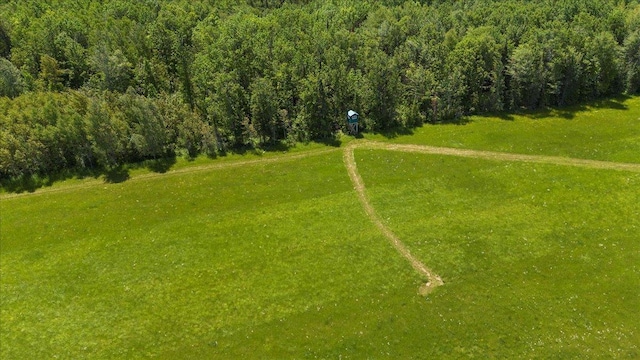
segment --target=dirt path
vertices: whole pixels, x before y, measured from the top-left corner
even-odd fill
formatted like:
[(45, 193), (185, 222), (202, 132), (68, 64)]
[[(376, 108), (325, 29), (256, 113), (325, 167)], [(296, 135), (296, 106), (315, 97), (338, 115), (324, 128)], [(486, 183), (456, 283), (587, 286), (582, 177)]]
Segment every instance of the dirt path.
[[(611, 162), (551, 156), (528, 155), (487, 151), (417, 145), (393, 144), (366, 140), (354, 141), (344, 148), (344, 163), (359, 199), (367, 215), (372, 222), (397, 250), (426, 281), (419, 291), (423, 296), (445, 283), (441, 278), (411, 254), (406, 246), (384, 223), (371, 204), (367, 195), (365, 185), (358, 172), (353, 150), (359, 148), (372, 149), (464, 157), (503, 161), (511, 161), (584, 167), (598, 169), (606, 169), (635, 172), (640, 172), (640, 164)], [(330, 150), (311, 151), (299, 154), (286, 155), (263, 159), (250, 160), (183, 168), (165, 173), (151, 173), (135, 176), (126, 181), (135, 181), (170, 175), (193, 173), (207, 170), (229, 168), (255, 164), (271, 163), (294, 160), (337, 151), (339, 149), (328, 149)], [(37, 195), (58, 192), (67, 192), (79, 189), (104, 186), (104, 179), (94, 179), (80, 184), (55, 188), (39, 189), (32, 193), (8, 194), (0, 195), (0, 200), (32, 195)]]
[[(327, 149), (323, 150), (308, 151), (298, 154), (291, 154), (260, 159), (237, 161), (225, 163), (220, 163), (189, 167), (176, 170), (172, 170), (165, 173), (149, 173), (133, 176), (125, 182), (136, 181), (165, 176), (193, 173), (210, 170), (238, 167), (255, 164), (265, 164), (277, 162), (294, 160), (314, 156), (325, 154), (338, 151), (338, 149)], [(0, 200), (8, 199), (26, 196), (30, 196), (60, 192), (65, 192), (94, 187), (105, 186), (105, 180), (101, 178), (88, 180), (78, 184), (53, 188), (40, 188), (33, 192), (12, 193), (0, 195)]]
[(607, 169), (640, 172), (640, 164), (622, 163), (560, 157), (554, 156), (540, 156), (462, 149), (437, 147), (417, 145), (410, 145), (392, 144), (365, 140), (349, 144), (344, 151), (344, 163), (359, 199), (368, 217), (385, 236), (399, 253), (405, 258), (418, 273), (426, 278), (427, 282), (418, 291), (424, 296), (437, 287), (444, 284), (441, 278), (411, 254), (405, 244), (386, 226), (369, 201), (364, 183), (358, 172), (354, 154), (355, 148), (381, 149), (385, 150), (466, 157), (503, 161), (513, 161), (573, 166), (601, 169)]
[(344, 153), (344, 162), (350, 178), (353, 184), (359, 199), (367, 215), (380, 231), (391, 243), (394, 247), (404, 258), (408, 260), (412, 267), (420, 274), (425, 277), (427, 282), (420, 289), (421, 294), (426, 295), (438, 286), (443, 285), (442, 279), (411, 254), (407, 247), (400, 240), (389, 228), (385, 226), (382, 220), (371, 204), (366, 194), (364, 183), (357, 170), (354, 154), (354, 149), (360, 145), (351, 145), (346, 147)]
[(551, 164), (558, 165), (584, 167), (598, 169), (605, 169), (636, 172), (640, 172), (640, 163), (622, 163), (603, 161), (572, 158), (556, 156), (532, 155), (499, 152), (427, 146), (419, 145), (414, 145), (392, 144), (373, 141), (362, 141), (351, 146), (351, 148), (358, 148), (381, 149), (393, 151), (420, 153), (486, 159), (491, 160)]

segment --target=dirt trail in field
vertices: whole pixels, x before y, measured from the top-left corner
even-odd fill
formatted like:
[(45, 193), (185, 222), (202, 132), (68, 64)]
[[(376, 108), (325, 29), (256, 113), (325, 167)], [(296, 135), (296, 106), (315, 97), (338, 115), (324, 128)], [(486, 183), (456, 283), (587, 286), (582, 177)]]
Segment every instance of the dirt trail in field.
[[(620, 163), (604, 161), (580, 159), (555, 156), (542, 156), (475, 150), (417, 145), (394, 144), (365, 140), (361, 140), (352, 143), (345, 147), (345, 151), (352, 151), (356, 148), (383, 149), (393, 151), (421, 153), (485, 159), (503, 161), (513, 161), (574, 166), (601, 169), (607, 169), (636, 172), (640, 172), (640, 164), (630, 163)], [(190, 167), (169, 171), (165, 173), (148, 173), (131, 177), (127, 181), (134, 181), (169, 175), (191, 173), (214, 169), (218, 169), (263, 163), (270, 163), (298, 159), (337, 151), (337, 149), (311, 151), (298, 154), (286, 155), (269, 158), (250, 160)], [(0, 199), (7, 199), (24, 196), (45, 194), (56, 192), (66, 192), (86, 188), (96, 187), (107, 183), (102, 179), (93, 179), (78, 184), (54, 188), (40, 188), (33, 192), (9, 193), (0, 195)]]
[[(267, 158), (211, 164), (183, 168), (162, 173), (148, 173), (134, 176), (126, 180), (125, 182), (135, 181), (165, 176), (193, 173), (202, 171), (238, 167), (255, 164), (265, 164), (277, 162), (294, 160), (338, 151), (338, 149), (330, 149), (326, 150), (319, 150), (309, 151), (298, 154), (289, 154)], [(32, 195), (38, 195), (59, 192), (67, 192), (82, 189), (103, 186), (109, 183), (100, 178), (85, 181), (78, 184), (54, 188), (41, 188), (37, 189), (33, 192), (11, 193), (0, 195), (0, 200)]]
[(570, 166), (640, 172), (640, 164), (622, 163), (560, 157), (554, 156), (542, 156), (506, 153), (486, 151), (416, 145), (392, 144), (365, 140), (349, 144), (344, 151), (344, 163), (359, 199), (368, 217), (387, 238), (395, 248), (411, 265), (417, 272), (426, 278), (427, 282), (418, 291), (424, 296), (437, 287), (444, 284), (443, 280), (436, 274), (411, 254), (405, 244), (386, 226), (369, 201), (364, 183), (358, 172), (354, 154), (356, 148), (379, 149), (392, 151), (409, 152), (475, 158), (502, 161), (511, 161), (550, 164)]
[(408, 260), (412, 267), (420, 274), (426, 278), (427, 282), (420, 289), (421, 294), (426, 295), (438, 286), (443, 285), (442, 279), (411, 254), (407, 247), (400, 240), (389, 228), (385, 226), (382, 220), (371, 204), (366, 194), (364, 183), (357, 170), (354, 154), (354, 150), (358, 145), (350, 145), (345, 148), (344, 155), (344, 162), (350, 178), (358, 195), (358, 197), (367, 215), (380, 231), (384, 234), (394, 247), (404, 258)]
[(605, 161), (572, 158), (556, 156), (532, 155), (498, 152), (465, 149), (415, 145), (392, 144), (373, 141), (361, 141), (350, 146), (352, 149), (359, 148), (380, 149), (393, 151), (408, 152), (476, 158), (491, 160), (537, 163), (583, 167), (589, 168), (617, 170), (623, 171), (640, 172), (640, 163), (621, 163)]
[[(344, 163), (359, 199), (367, 215), (373, 223), (395, 248), (427, 282), (420, 289), (421, 294), (426, 295), (437, 287), (444, 284), (441, 278), (411, 254), (405, 244), (387, 227), (370, 202), (366, 192), (365, 184), (358, 172), (354, 154), (354, 149), (378, 149), (394, 151), (441, 155), (485, 159), (489, 160), (537, 163), (636, 172), (640, 172), (640, 164), (630, 163), (621, 163), (554, 156), (542, 156), (453, 148), (406, 144), (395, 144), (366, 140), (359, 140), (351, 143), (344, 148)], [(150, 173), (134, 176), (126, 181), (136, 181), (158, 177), (192, 173), (209, 170), (239, 167), (247, 165), (273, 163), (294, 160), (338, 151), (339, 149), (319, 150), (260, 159), (211, 164), (184, 168), (163, 173)], [(67, 192), (87, 188), (97, 188), (105, 185), (104, 179), (94, 179), (75, 185), (65, 186), (57, 188), (46, 188), (38, 189), (34, 192), (14, 193), (0, 195), (0, 200), (4, 200), (24, 196), (45, 194), (59, 192)]]

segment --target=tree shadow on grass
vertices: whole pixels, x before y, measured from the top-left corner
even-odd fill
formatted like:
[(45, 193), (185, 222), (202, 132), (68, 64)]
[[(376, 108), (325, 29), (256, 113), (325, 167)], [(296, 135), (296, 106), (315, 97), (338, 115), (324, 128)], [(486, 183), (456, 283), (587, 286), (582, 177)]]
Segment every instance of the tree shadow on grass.
[(236, 146), (226, 149), (222, 149), (216, 152), (208, 154), (208, 158), (213, 159), (220, 157), (225, 157), (232, 154), (244, 156), (250, 154), (258, 156), (262, 156), (264, 153), (273, 152), (285, 152), (289, 151), (293, 147), (282, 141), (276, 141), (274, 142), (268, 142), (256, 144), (247, 144), (240, 146)]
[[(316, 142), (327, 146), (336, 147), (340, 147), (343, 141), (339, 138), (335, 136), (329, 136), (331, 137), (322, 138), (315, 141)], [(361, 134), (360, 137), (362, 137)]]
[(26, 192), (34, 192), (39, 189), (52, 186), (54, 183), (72, 179), (79, 179), (92, 178), (96, 179), (104, 173), (103, 170), (97, 169), (65, 169), (56, 173), (44, 175), (38, 174), (24, 175), (17, 177), (0, 179), (0, 188), (9, 193), (13, 193), (18, 194)]
[(165, 173), (170, 170), (172, 166), (176, 164), (177, 160), (176, 156), (167, 157), (159, 159), (149, 160), (145, 162), (147, 168), (152, 171), (158, 173)]
[[(414, 130), (420, 127), (427, 126), (443, 126), (452, 125), (463, 126), (474, 122), (470, 116), (461, 116), (456, 118), (439, 121), (431, 122), (433, 121), (426, 122), (414, 128), (406, 127), (400, 127), (388, 129), (387, 130), (375, 131), (374, 134), (378, 134), (383, 136), (388, 139), (392, 139), (396, 138), (400, 136), (409, 136), (414, 135), (415, 131)], [(502, 114), (496, 113), (495, 116), (501, 116), (512, 121), (513, 117), (508, 114)]]
[(481, 117), (497, 118), (508, 121), (514, 121), (516, 115), (534, 120), (554, 118), (559, 118), (568, 120), (572, 120), (582, 112), (587, 112), (596, 109), (601, 110), (628, 110), (628, 106), (624, 103), (632, 97), (625, 95), (619, 95), (608, 98), (595, 100), (578, 104), (562, 106), (549, 106), (537, 108), (520, 108), (502, 112), (493, 112), (476, 114)]
[[(486, 117), (497, 118), (506, 121), (512, 121), (516, 120), (514, 115), (518, 113), (516, 112), (491, 112), (487, 113), (479, 114), (478, 116), (482, 117)], [(466, 120), (468, 121), (464, 124), (471, 122), (471, 120)]]
[(609, 98), (596, 100), (579, 104), (570, 105), (558, 107), (548, 107), (537, 109), (524, 109), (513, 113), (521, 115), (530, 119), (536, 119), (559, 118), (570, 120), (574, 119), (579, 113), (589, 111), (594, 109), (603, 110), (628, 110), (628, 106), (624, 103), (631, 97), (624, 95), (619, 95)]
[(0, 181), (0, 185), (3, 189), (9, 193), (15, 193), (34, 192), (38, 189), (47, 186), (51, 186), (53, 182), (48, 179), (41, 179), (35, 176), (21, 176), (17, 178), (9, 179), (3, 179)]
[(278, 141), (274, 143), (269, 143), (263, 144), (259, 147), (264, 151), (269, 152), (285, 152), (289, 150), (290, 146), (285, 143), (281, 141)]
[(407, 136), (415, 134), (412, 128), (401, 127), (397, 127), (399, 128), (395, 128), (378, 131), (377, 134), (379, 134), (383, 136), (388, 139), (392, 139), (396, 138), (400, 136)]
[[(462, 116), (446, 121), (442, 122), (442, 124), (455, 125), (464, 126), (462, 125), (467, 125), (473, 122), (472, 118), (469, 116)], [(510, 119), (508, 118), (513, 117), (509, 114), (503, 113), (499, 115), (505, 118), (506, 119)]]
[(571, 108), (549, 108), (534, 110), (529, 110), (522, 113), (521, 114), (526, 117), (532, 119), (563, 118), (561, 119), (571, 120), (575, 117), (576, 113), (580, 111), (585, 111), (587, 108), (583, 106), (576, 106)]
[(121, 165), (120, 165), (105, 172), (105, 183), (121, 183), (128, 180), (130, 178), (129, 169)]
[(600, 100), (593, 102), (590, 107), (598, 109), (603, 109), (624, 110), (628, 110), (628, 106), (624, 103), (632, 97), (625, 95), (619, 95), (614, 97)]

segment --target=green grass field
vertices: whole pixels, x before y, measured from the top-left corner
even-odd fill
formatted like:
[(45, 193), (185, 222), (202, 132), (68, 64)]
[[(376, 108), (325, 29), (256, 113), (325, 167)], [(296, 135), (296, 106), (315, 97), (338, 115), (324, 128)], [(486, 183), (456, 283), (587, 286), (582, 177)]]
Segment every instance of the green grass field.
[[(605, 100), (586, 105), (554, 110), (527, 112), (520, 114), (500, 114), (500, 116), (472, 116), (465, 125), (455, 125), (425, 126), (416, 130), (409, 136), (399, 136), (391, 140), (398, 143), (425, 144), (439, 146), (542, 155), (555, 155), (598, 160), (640, 163), (640, 97)], [(375, 135), (367, 138), (386, 141), (385, 136)]]
[[(417, 257), (443, 278), (445, 284), (427, 296), (417, 294), (423, 280), (367, 218), (343, 164), (343, 149), (312, 146), (291, 155), (256, 155), (178, 164), (164, 175), (134, 171), (129, 180), (114, 185), (98, 179), (71, 180), (24, 195), (1, 194), (0, 285), (0, 350), (3, 359), (46, 358), (467, 358), (638, 358), (640, 354), (640, 172), (635, 172), (361, 149), (355, 149), (355, 158), (369, 197), (379, 215)], [(474, 118), (466, 125), (425, 126), (411, 134), (390, 138), (366, 134), (371, 140), (640, 163), (640, 97), (598, 103), (571, 111)]]

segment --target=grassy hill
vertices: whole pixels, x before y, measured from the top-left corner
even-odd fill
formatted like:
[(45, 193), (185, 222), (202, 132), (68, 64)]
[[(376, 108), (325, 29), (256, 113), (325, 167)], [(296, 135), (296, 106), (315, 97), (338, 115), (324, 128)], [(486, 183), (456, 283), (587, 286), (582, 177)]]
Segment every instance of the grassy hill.
[[(382, 220), (419, 260), (439, 274), (445, 283), (426, 296), (418, 294), (424, 280), (368, 219), (345, 169), (343, 154), (347, 147), (325, 149), (313, 146), (287, 154), (247, 155), (241, 158), (179, 162), (163, 175), (138, 169), (121, 183), (107, 183), (100, 179), (71, 180), (27, 194), (1, 194), (0, 315), (0, 349), (3, 358), (109, 358), (152, 357), (175, 358), (452, 358), (476, 356), (506, 358), (588, 358), (640, 356), (640, 316), (636, 310), (640, 296), (640, 171), (484, 159), (361, 148), (353, 150), (366, 195)], [(614, 162), (640, 163), (640, 98), (628, 98), (568, 110), (473, 118), (465, 125), (426, 126), (406, 135), (366, 135), (366, 139), (395, 144), (414, 144), (537, 155), (565, 156)], [(361, 143), (344, 138), (343, 145)]]

